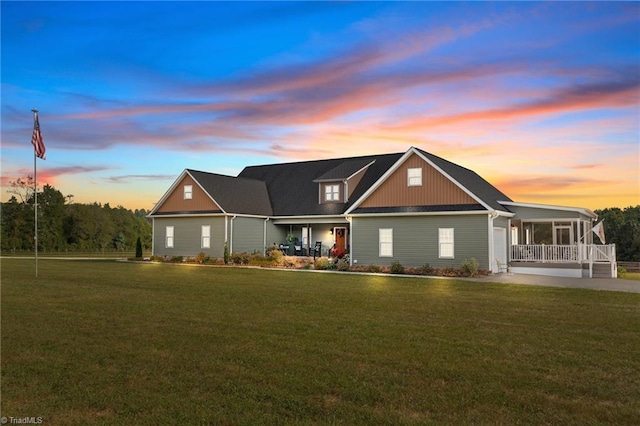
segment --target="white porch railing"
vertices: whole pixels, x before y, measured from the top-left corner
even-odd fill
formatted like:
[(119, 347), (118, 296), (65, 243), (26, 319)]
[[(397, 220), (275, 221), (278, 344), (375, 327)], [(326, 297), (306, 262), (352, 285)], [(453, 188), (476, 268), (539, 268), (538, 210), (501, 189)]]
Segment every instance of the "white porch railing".
[(512, 245), (510, 248), (510, 261), (519, 262), (565, 263), (607, 262), (611, 262), (615, 263), (615, 244), (610, 245)]

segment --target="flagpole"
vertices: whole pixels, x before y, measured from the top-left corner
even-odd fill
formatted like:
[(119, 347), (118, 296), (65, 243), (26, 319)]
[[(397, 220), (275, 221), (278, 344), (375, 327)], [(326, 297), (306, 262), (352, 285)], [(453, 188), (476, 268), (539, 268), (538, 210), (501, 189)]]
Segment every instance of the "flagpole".
[[(35, 252), (35, 277), (38, 278), (38, 211), (37, 188), (37, 157), (35, 149), (34, 151), (34, 213), (34, 222), (35, 230), (34, 234)], [(38, 111), (35, 107), (32, 111), (34, 115), (34, 124), (35, 122)]]

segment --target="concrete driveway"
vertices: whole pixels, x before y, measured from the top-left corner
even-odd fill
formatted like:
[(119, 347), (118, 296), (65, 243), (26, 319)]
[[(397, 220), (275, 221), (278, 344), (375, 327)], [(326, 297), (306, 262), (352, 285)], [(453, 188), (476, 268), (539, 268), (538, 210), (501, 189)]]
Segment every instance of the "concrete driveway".
[(577, 288), (599, 290), (618, 291), (636, 293), (640, 293), (640, 281), (634, 280), (603, 278), (575, 278), (553, 277), (537, 275), (517, 274), (496, 274), (491, 276), (475, 279), (474, 281), (518, 284), (570, 288)]

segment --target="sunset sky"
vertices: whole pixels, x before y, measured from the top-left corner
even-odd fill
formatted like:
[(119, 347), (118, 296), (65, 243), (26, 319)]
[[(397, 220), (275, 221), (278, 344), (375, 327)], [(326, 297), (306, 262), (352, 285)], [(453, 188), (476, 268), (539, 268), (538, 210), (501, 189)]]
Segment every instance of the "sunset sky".
[(48, 183), (80, 203), (96, 202), (150, 210), (185, 168), (235, 175), (248, 165), (399, 152), (414, 146), (474, 170), (516, 201), (595, 208), (640, 205), (640, 2), (487, 3), (380, 2), (1, 2), (1, 6), (1, 85), (2, 201), (8, 200), (8, 182), (33, 173), (32, 108), (37, 108), (48, 157), (37, 164), (39, 184)]

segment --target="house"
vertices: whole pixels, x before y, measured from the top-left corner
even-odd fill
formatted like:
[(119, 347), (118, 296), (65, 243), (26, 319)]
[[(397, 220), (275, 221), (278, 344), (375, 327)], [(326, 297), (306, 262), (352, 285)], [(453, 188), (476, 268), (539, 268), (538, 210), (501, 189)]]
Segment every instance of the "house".
[(310, 255), (319, 241), (321, 255), (330, 255), (332, 247), (348, 252), (350, 263), (362, 265), (389, 265), (397, 261), (406, 266), (458, 267), (465, 259), (476, 258), (481, 268), (498, 273), (508, 264), (512, 272), (562, 276), (587, 277), (596, 274), (615, 276), (615, 246), (593, 245), (591, 230), (597, 217), (588, 209), (515, 202), (473, 171), (417, 148), (413, 147), (403, 153), (364, 156), (246, 167), (237, 177), (185, 169), (159, 201), (149, 215), (153, 222), (153, 254), (163, 256), (195, 256), (202, 252), (213, 257), (222, 257), (226, 243), (230, 252), (262, 252), (274, 243), (290, 254)]

